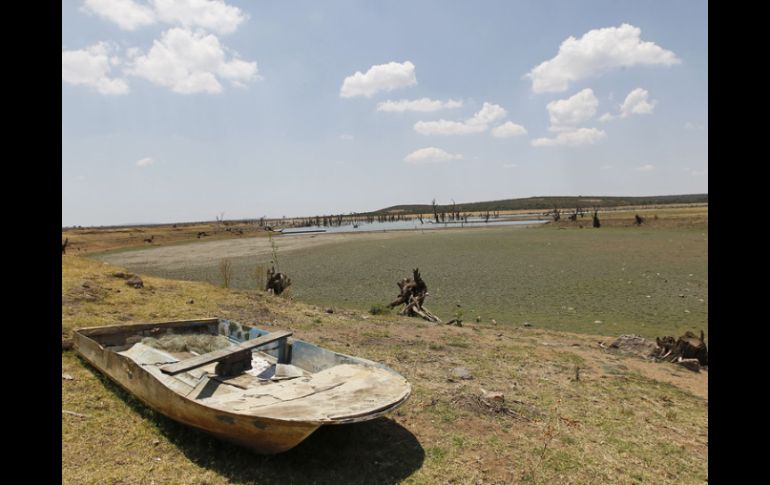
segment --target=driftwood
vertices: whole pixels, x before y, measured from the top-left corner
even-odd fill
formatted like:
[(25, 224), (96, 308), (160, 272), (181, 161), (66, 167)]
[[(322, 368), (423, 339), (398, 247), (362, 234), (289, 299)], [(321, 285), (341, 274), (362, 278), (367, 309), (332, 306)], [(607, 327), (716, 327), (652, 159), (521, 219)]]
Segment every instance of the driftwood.
[(675, 340), (674, 337), (668, 336), (660, 338), (656, 338), (658, 349), (652, 354), (655, 359), (672, 362), (680, 362), (684, 360), (697, 359), (700, 365), (708, 366), (708, 352), (704, 337), (704, 333), (701, 329), (700, 336), (697, 336), (689, 331)]
[(428, 321), (433, 322), (441, 323), (440, 319), (429, 311), (423, 306), (424, 301), (428, 294), (427, 286), (422, 279), (418, 269), (414, 269), (412, 278), (404, 278), (397, 283), (400, 290), (398, 297), (387, 306), (391, 309), (399, 305), (405, 305), (399, 312), (400, 315), (413, 316), (419, 316)]
[(291, 285), (291, 281), (289, 277), (283, 273), (276, 272), (274, 267), (271, 267), (267, 272), (267, 276), (266, 291), (271, 292), (276, 295), (280, 295), (283, 291)]

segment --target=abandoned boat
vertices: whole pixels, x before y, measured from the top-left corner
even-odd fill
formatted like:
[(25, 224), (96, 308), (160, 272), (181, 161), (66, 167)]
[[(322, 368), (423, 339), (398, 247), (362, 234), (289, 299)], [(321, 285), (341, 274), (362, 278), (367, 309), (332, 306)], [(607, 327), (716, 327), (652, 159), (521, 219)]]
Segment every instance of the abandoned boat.
[(333, 352), (291, 337), (292, 333), (287, 331), (267, 331), (222, 319), (200, 320), (84, 328), (74, 332), (74, 347), (88, 362), (150, 407), (172, 419), (248, 448), (259, 454), (273, 454), (286, 451), (296, 446), (321, 426), (361, 422), (379, 417), (397, 408), (408, 399), (412, 388), (405, 378), (387, 366), (364, 359)]

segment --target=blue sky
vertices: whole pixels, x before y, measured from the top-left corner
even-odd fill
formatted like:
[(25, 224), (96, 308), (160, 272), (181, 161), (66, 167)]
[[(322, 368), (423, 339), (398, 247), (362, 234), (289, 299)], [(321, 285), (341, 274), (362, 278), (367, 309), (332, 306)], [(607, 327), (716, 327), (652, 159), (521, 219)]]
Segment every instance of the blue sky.
[(84, 225), (211, 220), (223, 211), (226, 218), (273, 217), (358, 212), (404, 203), (463, 202), (544, 195), (652, 195), (708, 192), (708, 35), (706, 2), (530, 1), (449, 2), (445, 1), (332, 1), (86, 0), (62, 2), (62, 225)]

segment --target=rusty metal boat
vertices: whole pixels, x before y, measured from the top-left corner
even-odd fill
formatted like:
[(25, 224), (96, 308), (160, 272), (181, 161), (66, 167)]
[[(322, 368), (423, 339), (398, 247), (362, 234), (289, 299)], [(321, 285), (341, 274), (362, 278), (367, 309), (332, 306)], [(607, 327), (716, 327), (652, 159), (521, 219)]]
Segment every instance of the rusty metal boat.
[[(365, 359), (337, 353), (291, 337), (292, 333), (285, 331), (267, 331), (223, 319), (202, 319), (186, 321), (83, 328), (74, 332), (74, 348), (85, 360), (147, 405), (170, 418), (250, 449), (259, 454), (273, 454), (286, 451), (296, 446), (321, 426), (361, 422), (379, 417), (401, 406), (410, 397), (411, 387), (405, 378), (387, 366)], [(149, 345), (151, 340), (177, 336), (226, 339), (223, 348), (202, 353), (187, 349), (171, 351)]]

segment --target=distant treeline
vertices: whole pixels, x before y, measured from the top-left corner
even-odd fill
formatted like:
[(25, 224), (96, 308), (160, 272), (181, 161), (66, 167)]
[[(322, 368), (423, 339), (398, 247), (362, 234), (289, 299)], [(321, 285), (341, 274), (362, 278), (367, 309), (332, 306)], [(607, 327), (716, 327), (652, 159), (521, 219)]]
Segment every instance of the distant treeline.
[[(472, 212), (518, 210), (549, 210), (555, 207), (569, 209), (578, 206), (585, 208), (597, 207), (602, 208), (637, 205), (685, 204), (700, 203), (708, 203), (708, 194), (691, 194), (687, 195), (676, 195), (632, 197), (583, 196), (561, 197), (536, 197), (456, 204), (464, 211)], [(416, 204), (412, 205), (398, 205), (359, 215), (373, 215), (397, 213), (416, 214), (430, 214), (434, 212), (433, 206), (429, 204)], [(436, 209), (440, 212), (450, 211), (452, 207), (451, 203), (444, 205), (437, 205)]]

